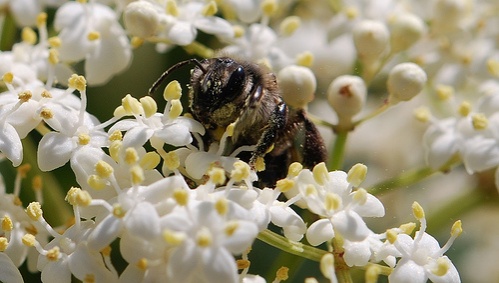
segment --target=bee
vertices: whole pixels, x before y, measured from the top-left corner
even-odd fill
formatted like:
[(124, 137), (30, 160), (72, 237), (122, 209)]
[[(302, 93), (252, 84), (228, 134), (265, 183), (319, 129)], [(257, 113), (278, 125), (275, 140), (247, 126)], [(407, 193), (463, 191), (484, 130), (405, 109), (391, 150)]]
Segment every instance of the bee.
[(190, 108), (191, 113), (196, 120), (203, 124), (207, 131), (203, 141), (209, 144), (220, 140), (220, 134), (229, 124), (236, 122), (231, 142), (226, 151), (229, 153), (240, 146), (249, 145), (255, 145), (255, 150), (251, 152), (243, 152), (237, 156), (246, 161), (254, 168), (257, 158), (263, 158), (265, 162), (265, 170), (258, 173), (259, 178), (258, 185), (263, 186), (273, 187), (278, 180), (286, 177), (288, 166), (295, 161), (302, 163), (305, 168), (311, 168), (317, 164), (326, 160), (326, 149), (322, 138), (314, 124), (308, 119), (304, 109), (296, 109), (287, 105), (281, 96), (275, 75), (264, 67), (247, 61), (238, 61), (228, 57), (221, 57), (202, 60), (192, 59), (180, 62), (163, 73), (150, 89), (148, 93), (153, 93), (164, 79), (174, 70), (188, 64), (195, 65), (191, 72), (189, 92)]

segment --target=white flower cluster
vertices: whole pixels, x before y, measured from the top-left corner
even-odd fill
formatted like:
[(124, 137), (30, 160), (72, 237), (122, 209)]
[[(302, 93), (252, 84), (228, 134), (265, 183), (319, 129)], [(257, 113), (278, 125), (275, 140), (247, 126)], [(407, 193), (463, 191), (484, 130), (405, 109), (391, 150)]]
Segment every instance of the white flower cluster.
[[(43, 0), (0, 0), (0, 47), (15, 24), (19, 29), (21, 39), (0, 55), (0, 158), (19, 168), (13, 189), (0, 179), (0, 282), (23, 282), (18, 268), (26, 261), (29, 272), (40, 271), (43, 282), (70, 282), (72, 277), (87, 282), (265, 282), (261, 276), (250, 274), (248, 255), (255, 240), (271, 233), (280, 249), (320, 262), (322, 275), (332, 282), (338, 282), (337, 272), (358, 267), (366, 269), (366, 282), (375, 282), (380, 274), (394, 282), (460, 282), (459, 273), (445, 253), (461, 231), (460, 220), (453, 226), (450, 240), (441, 248), (436, 239), (426, 233), (426, 217), (417, 201), (412, 208), (421, 228), (412, 236), (416, 224), (410, 223), (378, 233), (370, 229), (363, 218), (385, 216), (385, 207), (368, 189), (361, 188), (368, 167), (357, 163), (347, 172), (341, 171), (347, 134), (362, 123), (419, 96), (417, 102), (432, 106), (418, 109), (416, 119), (430, 124), (422, 140), (427, 162), (435, 171), (448, 171), (461, 162), (469, 174), (496, 168), (495, 183), (499, 189), (499, 93), (498, 15), (499, 5), (495, 1), (441, 0), (416, 1), (392, 0), (377, 1), (359, 0), (329, 1), (239, 0), (200, 1), (196, 0)], [(161, 111), (152, 96), (137, 99), (127, 94), (111, 119), (103, 122), (87, 111), (87, 86), (102, 85), (130, 66), (133, 50), (144, 44), (154, 44), (157, 51), (167, 53), (177, 46), (200, 57), (227, 56), (255, 62), (273, 72), (287, 106), (305, 111), (309, 105), (328, 104), (335, 115), (310, 116), (310, 120), (329, 127), (337, 136), (330, 160), (307, 169), (297, 162), (289, 165), (287, 176), (270, 189), (257, 187), (257, 171), (239, 158), (241, 152), (254, 150), (254, 146), (243, 146), (227, 154), (236, 123), (220, 130), (220, 139), (205, 145), (205, 127), (183, 111), (181, 85), (174, 80), (164, 89), (165, 108)], [(43, 219), (41, 195), (24, 210), (20, 201), (21, 180), (26, 176), (27, 145), (22, 142), (35, 131), (42, 135), (36, 146), (37, 168), (44, 172), (53, 171), (68, 163), (78, 184), (67, 192), (66, 200), (73, 208), (74, 222), (62, 227), (52, 227)], [(369, 113), (368, 100), (379, 88), (388, 95), (378, 109)], [(119, 243), (119, 256), (128, 264), (124, 270), (115, 269), (109, 245)], [(275, 283), (287, 277), (278, 273)], [(85, 76), (74, 75), (81, 69)]]

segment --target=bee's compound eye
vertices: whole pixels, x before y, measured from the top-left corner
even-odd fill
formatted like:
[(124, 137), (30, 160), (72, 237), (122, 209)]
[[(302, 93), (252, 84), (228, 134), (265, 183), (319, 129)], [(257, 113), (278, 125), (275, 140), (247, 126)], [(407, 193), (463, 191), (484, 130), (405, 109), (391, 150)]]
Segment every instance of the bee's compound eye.
[(244, 82), (245, 78), (245, 72), (243, 67), (239, 66), (238, 68), (233, 71), (225, 87), (225, 91), (228, 92), (227, 95), (235, 95), (240, 92), (240, 91), (243, 87)]

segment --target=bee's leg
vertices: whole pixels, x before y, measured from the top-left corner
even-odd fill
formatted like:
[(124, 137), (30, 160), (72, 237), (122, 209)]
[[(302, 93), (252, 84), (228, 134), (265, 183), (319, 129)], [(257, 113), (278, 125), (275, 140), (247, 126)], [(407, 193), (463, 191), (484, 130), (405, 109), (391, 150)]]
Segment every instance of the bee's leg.
[(303, 113), (303, 119), (305, 131), (305, 141), (303, 147), (303, 159), (302, 163), (305, 168), (312, 168), (316, 165), (321, 162), (325, 162), (327, 158), (327, 153), (325, 145), (323, 140), (317, 128)]
[(288, 114), (288, 109), (287, 105), (283, 102), (281, 102), (275, 107), (270, 116), (269, 122), (266, 127), (256, 146), (256, 148), (252, 155), (249, 163), (253, 168), (258, 157), (262, 157), (266, 154), (273, 145), (277, 138), (280, 132), (285, 128)]

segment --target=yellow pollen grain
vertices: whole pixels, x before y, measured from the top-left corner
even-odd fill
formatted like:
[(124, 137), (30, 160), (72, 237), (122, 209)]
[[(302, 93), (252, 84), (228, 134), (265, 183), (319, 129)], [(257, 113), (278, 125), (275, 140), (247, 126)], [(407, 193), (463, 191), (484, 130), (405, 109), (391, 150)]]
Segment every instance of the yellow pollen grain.
[(41, 204), (37, 202), (31, 202), (26, 209), (26, 212), (29, 217), (34, 221), (37, 221), (42, 217), (43, 213), (42, 209), (41, 208)]
[(276, 280), (281, 280), (279, 281), (287, 280), (289, 277), (288, 272), (289, 274), (289, 268), (283, 266), (278, 269), (276, 273)]
[(22, 41), (28, 44), (33, 45), (35, 44), (37, 40), (37, 36), (35, 31), (32, 29), (28, 27), (24, 27), (22, 30), (21, 35)]
[(42, 108), (40, 112), (40, 114), (39, 114), (42, 119), (50, 119), (54, 117), (54, 114), (51, 109), (47, 108)]
[(47, 251), (46, 258), (50, 261), (54, 262), (58, 260), (60, 256), (60, 251), (59, 247), (56, 246), (51, 249)]
[(2, 77), (2, 81), (7, 84), (12, 84), (14, 77), (13, 73), (11, 72), (6, 72)]
[(35, 236), (31, 234), (25, 234), (22, 238), (22, 242), (25, 246), (32, 247), (34, 246), (37, 241), (36, 240)]
[(74, 74), (68, 79), (68, 84), (70, 88), (73, 88), (79, 91), (84, 91), (86, 88), (86, 80), (84, 76), (81, 76)]
[(51, 93), (47, 90), (43, 90), (40, 95), (41, 95), (41, 97), (49, 99), (53, 97), (52, 96)]
[(265, 165), (265, 161), (263, 157), (257, 157), (256, 161), (255, 162), (255, 170), (258, 172), (264, 171), (266, 167)]
[(232, 221), (228, 223), (227, 222), (225, 229), (225, 234), (230, 237), (231, 236), (234, 234), (239, 227), (239, 222), (237, 221)]
[(110, 134), (108, 139), (110, 140), (108, 141), (122, 141), (123, 137), (123, 135), (121, 131), (117, 130), (114, 131)]
[(87, 34), (87, 39), (90, 41), (95, 41), (99, 39), (100, 39), (100, 33), (96, 31), (92, 31)]
[(2, 220), (1, 226), (3, 231), (7, 232), (12, 231), (13, 227), (13, 223), (11, 218), (7, 215), (3, 217)]
[(26, 91), (23, 91), (18, 94), (18, 98), (21, 102), (25, 102), (29, 101), (32, 97), (32, 92), (28, 90), (24, 90)]
[(98, 176), (102, 178), (107, 178), (111, 176), (113, 174), (114, 170), (112, 166), (106, 162), (102, 160), (99, 160), (95, 166), (95, 170)]
[(91, 140), (91, 136), (85, 133), (81, 133), (79, 134), (78, 135), (78, 144), (81, 145), (87, 145), (89, 144)]
[(472, 124), (474, 129), (477, 130), (483, 130), (487, 128), (488, 126), (488, 121), (487, 117), (483, 114), (481, 113), (476, 114), (472, 115)]
[(106, 188), (107, 183), (106, 180), (96, 175), (90, 175), (87, 180), (87, 184), (92, 188), (96, 190), (101, 190), (105, 188)]
[(281, 179), (276, 182), (276, 189), (284, 193), (285, 192), (289, 191), (291, 189), (295, 186), (295, 181), (290, 179)]
[(68, 191), (66, 195), (65, 200), (66, 201), (71, 205), (76, 205), (77, 203), (77, 196), (81, 189), (77, 187), (71, 187)]

